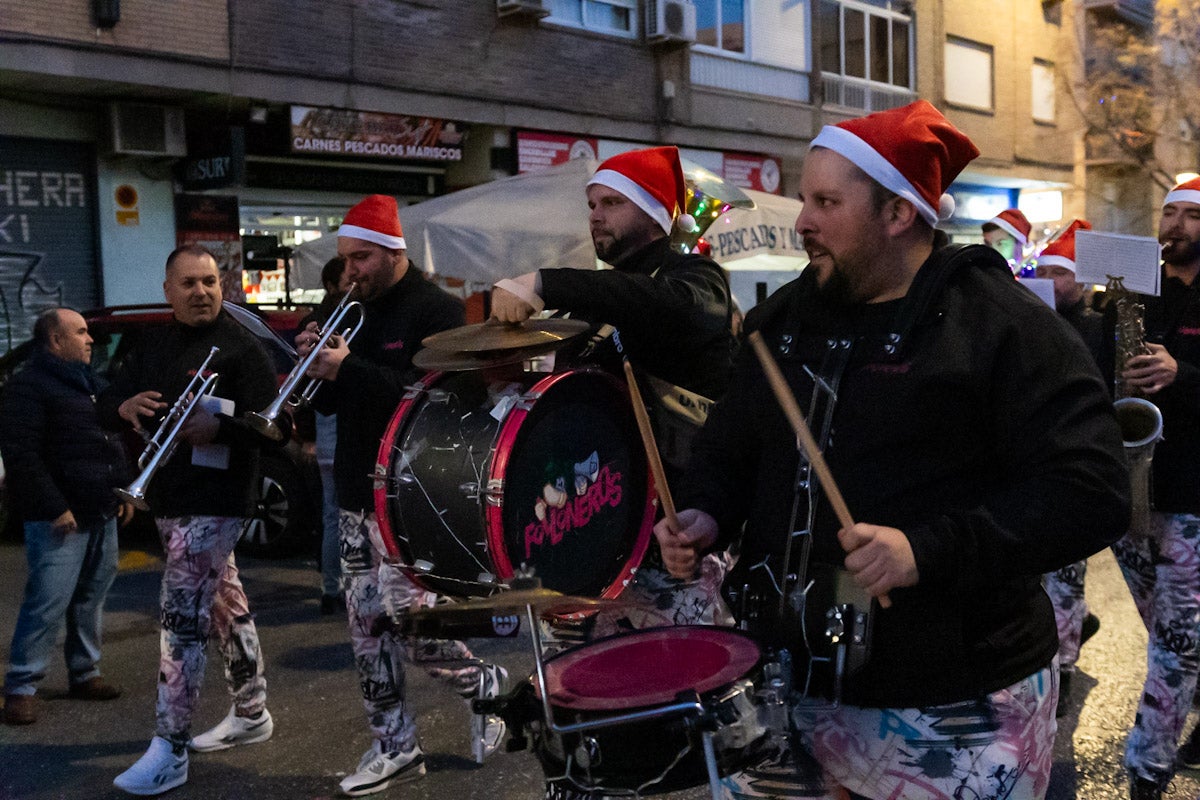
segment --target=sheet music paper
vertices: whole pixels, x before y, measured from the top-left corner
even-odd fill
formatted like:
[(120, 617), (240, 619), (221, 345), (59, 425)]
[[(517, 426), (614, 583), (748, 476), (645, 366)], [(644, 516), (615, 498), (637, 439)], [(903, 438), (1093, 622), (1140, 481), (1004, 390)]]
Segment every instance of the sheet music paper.
[(1021, 284), (1026, 287), (1046, 303), (1052, 309), (1056, 309), (1056, 304), (1054, 294), (1054, 280), (1043, 278), (1026, 278), (1022, 277), (1017, 279)]
[(1130, 291), (1156, 296), (1160, 294), (1160, 246), (1156, 238), (1080, 230), (1075, 235), (1076, 276), (1079, 282), (1103, 285), (1107, 283), (1110, 276), (1123, 278), (1124, 287)]
[[(228, 470), (230, 462), (230, 449), (228, 445), (221, 444), (193, 445), (192, 452), (192, 465), (201, 466), (224, 470)], [(236, 406), (233, 400), (207, 395), (200, 398), (200, 406), (215, 414), (220, 413), (232, 415)]]

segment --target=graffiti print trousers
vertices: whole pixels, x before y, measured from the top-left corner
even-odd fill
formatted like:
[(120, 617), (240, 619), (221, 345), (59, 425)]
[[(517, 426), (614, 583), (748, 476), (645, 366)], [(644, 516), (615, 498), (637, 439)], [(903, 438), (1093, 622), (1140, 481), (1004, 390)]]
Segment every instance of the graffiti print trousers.
[(1147, 676), (1134, 724), (1126, 743), (1125, 766), (1132, 774), (1164, 784), (1174, 775), (1177, 744), (1190, 710), (1200, 668), (1200, 519), (1197, 515), (1150, 513), (1147, 533), (1129, 532), (1112, 547), (1148, 633)]
[(238, 716), (253, 716), (265, 708), (266, 684), (258, 636), (232, 553), (247, 521), (241, 518), (202, 516), (156, 519), (166, 561), (160, 592), (161, 619), (160, 652), (156, 734), (178, 745), (187, 744), (193, 715), (198, 702), (206, 664), (206, 647), (210, 634), (216, 635), (223, 660), (228, 688)]
[(828, 800), (1009, 800), (1041, 800), (1047, 792), (1053, 760), (1058, 671), (1053, 664), (1008, 687), (975, 700), (920, 708), (864, 708), (849, 706), (817, 710), (798, 705), (792, 709), (793, 733), (777, 757), (759, 766), (722, 779), (724, 796), (733, 800), (756, 798), (806, 798)]
[(1073, 672), (1080, 653), (1083, 621), (1089, 612), (1085, 597), (1086, 560), (1081, 560), (1043, 576), (1043, 585), (1053, 607), (1059, 642), (1058, 656), (1061, 672)]
[(417, 743), (417, 728), (405, 702), (404, 656), (425, 667), (430, 675), (448, 683), (465, 698), (472, 697), (478, 688), (480, 669), (470, 650), (460, 641), (400, 636), (383, 625), (387, 612), (434, 604), (436, 596), (413, 584), (402, 572), (384, 561), (385, 549), (375, 514), (341, 509), (339, 516), (340, 545), (351, 640), (364, 704), (372, 734), (384, 752), (408, 749)]

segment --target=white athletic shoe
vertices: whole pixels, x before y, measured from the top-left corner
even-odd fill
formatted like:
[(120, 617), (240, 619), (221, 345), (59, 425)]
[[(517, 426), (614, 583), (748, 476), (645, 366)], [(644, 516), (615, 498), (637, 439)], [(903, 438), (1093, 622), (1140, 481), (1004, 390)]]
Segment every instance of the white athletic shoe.
[[(506, 732), (506, 723), (497, 715), (472, 713), (471, 717), (470, 732), (472, 751), (476, 763), (482, 764), (486, 758), (498, 750)], [(508, 675), (507, 670), (495, 663), (481, 668), (482, 691), (475, 696), (487, 699), (492, 699), (502, 694)]]
[(155, 736), (145, 754), (133, 765), (114, 779), (113, 785), (130, 794), (142, 796), (151, 796), (160, 794), (184, 784), (188, 776), (188, 755), (184, 747), (177, 754), (169, 740)]
[(236, 746), (257, 743), (268, 740), (273, 735), (273, 720), (269, 712), (265, 709), (255, 718), (236, 716), (236, 708), (232, 707), (226, 717), (213, 728), (191, 739), (188, 746), (195, 752), (213, 752), (228, 749)]
[(384, 790), (393, 782), (404, 782), (418, 779), (426, 774), (424, 759), (420, 746), (415, 743), (411, 749), (386, 753), (379, 751), (379, 744), (377, 741), (362, 757), (355, 772), (342, 780), (339, 785), (341, 792), (349, 796), (359, 796), (371, 794)]

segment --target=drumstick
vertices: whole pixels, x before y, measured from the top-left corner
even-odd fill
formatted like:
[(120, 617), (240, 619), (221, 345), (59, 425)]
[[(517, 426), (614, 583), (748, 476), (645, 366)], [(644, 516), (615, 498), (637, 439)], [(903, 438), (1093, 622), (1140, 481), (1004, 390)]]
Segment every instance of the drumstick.
[(635, 415), (655, 485), (656, 492), (663, 507), (665, 516), (673, 532), (679, 531), (680, 527), (654, 436), (638, 385), (628, 358), (624, 358), (623, 363)]
[[(748, 336), (779, 404), (795, 433), (842, 527), (847, 528), (855, 524), (843, 497), (825, 460), (782, 373), (777, 365), (760, 333), (756, 330)], [(886, 594), (878, 598), (881, 608), (890, 608), (890, 600)]]

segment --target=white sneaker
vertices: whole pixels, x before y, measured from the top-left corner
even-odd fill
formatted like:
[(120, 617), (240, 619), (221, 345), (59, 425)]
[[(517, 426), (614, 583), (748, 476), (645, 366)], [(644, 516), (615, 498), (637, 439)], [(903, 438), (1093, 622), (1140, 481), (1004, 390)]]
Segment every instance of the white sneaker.
[(157, 795), (184, 784), (188, 776), (188, 756), (185, 748), (178, 753), (167, 739), (155, 736), (145, 754), (133, 765), (114, 779), (113, 785), (130, 794), (144, 796)]
[(404, 782), (418, 779), (426, 774), (423, 753), (417, 743), (409, 750), (382, 753), (377, 741), (362, 757), (355, 772), (342, 780), (339, 785), (341, 792), (349, 796), (367, 795), (384, 790), (393, 782)]
[[(498, 750), (506, 732), (506, 723), (499, 716), (488, 714), (472, 714), (470, 728), (472, 751), (476, 763), (482, 764), (486, 758)], [(485, 699), (492, 699), (502, 694), (508, 675), (507, 670), (495, 663), (481, 668), (482, 689), (476, 696)]]
[(232, 707), (226, 717), (213, 728), (191, 739), (189, 743), (190, 749), (196, 752), (213, 752), (228, 749), (235, 746), (257, 743), (268, 740), (273, 735), (273, 720), (266, 708), (255, 718), (236, 716), (236, 708)]

